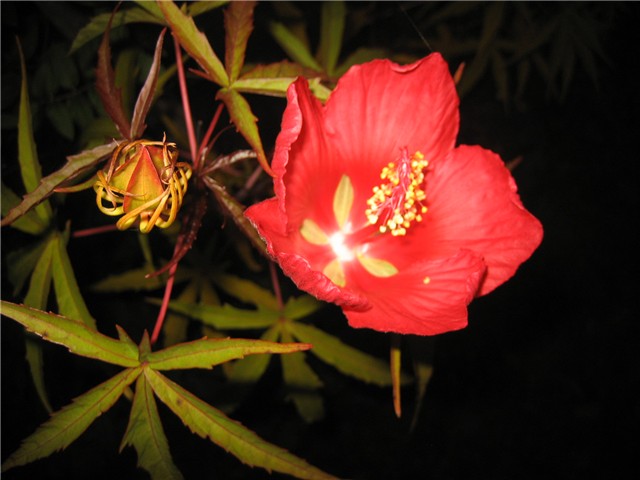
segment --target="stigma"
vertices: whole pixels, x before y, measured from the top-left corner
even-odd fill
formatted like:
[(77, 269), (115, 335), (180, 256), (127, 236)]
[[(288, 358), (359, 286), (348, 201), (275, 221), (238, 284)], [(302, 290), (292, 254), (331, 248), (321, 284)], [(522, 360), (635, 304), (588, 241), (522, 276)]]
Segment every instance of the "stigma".
[(425, 169), (428, 165), (428, 161), (424, 159), (424, 155), (419, 150), (409, 156), (408, 149), (404, 146), (397, 161), (388, 163), (382, 170), (380, 174), (381, 183), (373, 188), (373, 194), (367, 201), (368, 207), (365, 211), (369, 225), (379, 224), (379, 232), (384, 233), (389, 232), (394, 236), (404, 236), (415, 221), (420, 223), (428, 208), (421, 203), (427, 198), (424, 188)]

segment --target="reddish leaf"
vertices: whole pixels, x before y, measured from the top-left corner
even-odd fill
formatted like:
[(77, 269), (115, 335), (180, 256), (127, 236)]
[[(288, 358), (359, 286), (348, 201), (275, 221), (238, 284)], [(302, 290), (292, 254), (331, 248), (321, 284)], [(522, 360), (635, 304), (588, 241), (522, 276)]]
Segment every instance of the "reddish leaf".
[(100, 46), (98, 52), (98, 62), (96, 74), (96, 87), (101, 100), (106, 111), (109, 116), (114, 122), (118, 130), (123, 137), (129, 139), (131, 138), (131, 126), (123, 108), (120, 89), (115, 86), (115, 74), (111, 64), (111, 55), (109, 43), (109, 34), (113, 17), (109, 21)]
[(146, 127), (145, 120), (153, 100), (159, 72), (164, 36), (166, 32), (166, 28), (162, 30), (157, 42), (153, 60), (149, 73), (144, 85), (141, 90), (137, 99), (132, 118), (131, 133), (131, 138), (133, 139), (141, 137)]
[(253, 12), (255, 8), (256, 2), (252, 1), (231, 2), (230, 6), (224, 11), (225, 37), (225, 66), (231, 82), (235, 81), (238, 77), (244, 62), (247, 43), (250, 35), (253, 29)]

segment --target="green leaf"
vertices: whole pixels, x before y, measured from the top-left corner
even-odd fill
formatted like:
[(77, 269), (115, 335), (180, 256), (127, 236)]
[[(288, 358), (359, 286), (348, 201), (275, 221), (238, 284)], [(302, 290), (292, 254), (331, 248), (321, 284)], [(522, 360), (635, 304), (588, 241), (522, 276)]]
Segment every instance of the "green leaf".
[(80, 321), (75, 320), (62, 316), (21, 305), (14, 304), (6, 301), (0, 301), (2, 315), (9, 317), (21, 324), (29, 331), (34, 333), (46, 340), (67, 347), (72, 353), (126, 367), (133, 367), (139, 364), (137, 349), (133, 348), (128, 344), (106, 336), (88, 327)]
[(23, 248), (17, 249), (7, 254), (6, 261), (7, 270), (9, 281), (14, 286), (13, 293), (16, 297), (23, 288), (26, 281), (30, 276), (43, 253), (49, 242), (49, 238), (47, 237), (38, 241)]
[(311, 352), (327, 363), (333, 366), (343, 374), (354, 377), (363, 381), (381, 386), (389, 386), (392, 382), (388, 363), (345, 344), (335, 337), (310, 325), (306, 325), (298, 322), (288, 322), (287, 327), (296, 339), (313, 345)]
[[(89, 23), (78, 32), (74, 40), (70, 49), (70, 54), (74, 52), (88, 42), (104, 33), (112, 16), (112, 13), (103, 13), (92, 18)], [(140, 8), (136, 6), (125, 10), (120, 10), (114, 14), (112, 24), (114, 28), (131, 23), (149, 23), (164, 24), (164, 18), (151, 14), (148, 8)], [(153, 5), (149, 2), (143, 2), (146, 4)]]
[(318, 72), (323, 72), (322, 68), (315, 59), (306, 45), (284, 25), (278, 22), (271, 22), (269, 25), (270, 32), (276, 41), (291, 59), (305, 67), (312, 69)]
[[(228, 380), (236, 383), (253, 384), (264, 374), (273, 355), (267, 354), (261, 355), (253, 355), (237, 361), (233, 363), (227, 375)], [(270, 342), (274, 342), (278, 340), (279, 336), (278, 328), (275, 326), (266, 330), (260, 338), (264, 341)]]
[(55, 188), (78, 175), (97, 164), (107, 156), (111, 154), (117, 145), (115, 141), (108, 144), (99, 146), (72, 156), (67, 156), (67, 163), (60, 169), (48, 176), (42, 179), (36, 189), (26, 194), (20, 204), (10, 210), (7, 215), (0, 223), (2, 227), (10, 224), (23, 215), (36, 205), (44, 200), (53, 193)]
[[(277, 321), (279, 317), (278, 311), (264, 309), (256, 310), (239, 309), (227, 304), (222, 306), (189, 303), (177, 301), (170, 301), (169, 308), (173, 311), (186, 315), (191, 318), (199, 320), (203, 323), (214, 327), (218, 329), (252, 329), (269, 327)], [(153, 299), (152, 303), (159, 304), (161, 301)]]
[(187, 7), (187, 11), (190, 16), (194, 17), (201, 14), (220, 7), (230, 3), (230, 0), (220, 0), (216, 1), (212, 0), (204, 0), (200, 1), (195, 1), (190, 3)]
[(317, 57), (329, 76), (333, 76), (336, 65), (339, 57), (342, 44), (346, 15), (346, 10), (344, 2), (340, 1), (325, 1), (322, 5), (320, 41), (318, 53)]
[(176, 414), (191, 431), (204, 438), (208, 438), (246, 464), (263, 468), (269, 471), (275, 471), (292, 475), (299, 478), (312, 479), (333, 479), (334, 477), (314, 467), (283, 449), (268, 443), (239, 423), (228, 418), (223, 413), (209, 405), (153, 369), (147, 367), (145, 374), (156, 395)]
[(231, 2), (229, 6), (224, 12), (225, 40), (225, 64), (227, 73), (232, 84), (238, 77), (244, 64), (246, 49), (248, 40), (253, 28), (253, 14), (256, 4), (254, 1), (244, 1), (242, 2)]
[(163, 41), (167, 29), (163, 29), (157, 41), (152, 64), (147, 77), (137, 99), (132, 117), (131, 132), (131, 138), (137, 138), (141, 137), (146, 127), (145, 120), (154, 98), (155, 89), (160, 69)]
[(231, 118), (238, 132), (240, 132), (245, 139), (256, 153), (260, 164), (267, 173), (272, 172), (266, 158), (257, 125), (257, 119), (253, 114), (250, 105), (242, 95), (234, 89), (229, 89), (223, 88), (218, 91), (215, 99), (223, 101)]
[(333, 76), (339, 78), (352, 66), (368, 62), (377, 59), (389, 58), (389, 53), (386, 49), (378, 48), (374, 48), (360, 47), (349, 55), (333, 72)]
[[(38, 235), (44, 232), (48, 225), (39, 217), (35, 211), (31, 210), (26, 214), (15, 221), (12, 225), (15, 228), (25, 233), (34, 235)], [(20, 198), (9, 188), (3, 183), (0, 186), (0, 200), (1, 212), (3, 217), (13, 208), (20, 204)]]
[(291, 297), (287, 302), (284, 309), (284, 317), (288, 319), (294, 320), (308, 316), (320, 309), (324, 304), (315, 298), (309, 295), (304, 295), (297, 297)]
[(53, 275), (53, 279), (59, 313), (67, 317), (83, 321), (90, 328), (95, 329), (95, 321), (88, 310), (80, 291), (67, 252), (64, 239), (61, 234), (57, 233), (53, 239), (53, 254), (52, 259)]
[[(49, 237), (45, 248), (38, 260), (31, 276), (29, 288), (25, 297), (24, 302), (27, 306), (42, 310), (47, 306), (51, 283), (52, 275), (51, 271), (52, 265), (52, 258), (54, 246), (53, 237)], [(36, 341), (33, 336), (25, 336), (26, 359), (29, 366), (32, 379), (38, 396), (46, 410), (50, 413), (53, 411), (49, 401), (44, 381), (43, 363), (41, 343)]]
[(330, 89), (326, 87), (321, 83), (322, 79), (315, 70), (306, 68), (298, 64), (284, 60), (280, 62), (263, 65), (259, 65), (247, 72), (234, 82), (232, 88), (240, 92), (251, 93), (271, 96), (284, 97), (290, 84), (295, 81), (297, 77), (302, 76), (308, 79), (310, 89), (315, 96), (322, 101), (326, 101), (331, 93)]
[(54, 414), (51, 418), (37, 429), (32, 435), (25, 439), (19, 449), (12, 454), (2, 465), (2, 471), (18, 466), (27, 464), (35, 460), (48, 456), (54, 452), (65, 448), (78, 438), (90, 425), (99, 416), (113, 406), (124, 391), (140, 374), (141, 367), (127, 369), (75, 399), (73, 402)]
[[(143, 266), (145, 267), (135, 268), (119, 274), (110, 275), (104, 279), (97, 282), (91, 286), (91, 290), (98, 292), (112, 292), (135, 291), (149, 291), (156, 290), (163, 287), (165, 283), (160, 276), (145, 278), (146, 274), (153, 273), (154, 269), (149, 266)], [(175, 281), (178, 282), (184, 280), (182, 276), (176, 277)]]
[(215, 273), (210, 277), (216, 285), (230, 295), (244, 302), (275, 311), (279, 309), (279, 305), (277, 299), (270, 291), (259, 286), (255, 283), (249, 280), (244, 279), (237, 276), (223, 273)]
[(261, 340), (227, 339), (210, 339), (207, 338), (172, 346), (159, 351), (150, 353), (147, 358), (150, 367), (159, 370), (165, 370), (199, 368), (211, 369), (213, 366), (250, 355), (269, 353), (291, 353), (309, 349), (310, 345), (295, 343), (286, 344), (260, 341)]
[(198, 30), (192, 18), (183, 12), (172, 1), (157, 2), (161, 10), (172, 31), (173, 35), (177, 37), (182, 46), (198, 63), (210, 78), (213, 81), (219, 85), (225, 87), (229, 85), (229, 79), (225, 69), (204, 34)]
[[(22, 179), (27, 193), (37, 188), (41, 178), (41, 167), (38, 160), (38, 156), (35, 142), (33, 134), (31, 113), (28, 90), (26, 69), (20, 44), (18, 42), (18, 48), (20, 57), (22, 77), (18, 124), (18, 157)], [(43, 203), (36, 208), (35, 212), (42, 222), (47, 225), (50, 223), (53, 215), (49, 203)]]
[[(304, 354), (300, 353), (289, 355), (281, 357), (284, 380), (290, 392), (288, 396), (293, 402), (299, 414), (308, 424), (319, 420), (324, 416), (324, 408), (322, 399), (318, 393), (317, 390), (323, 386), (322, 382), (306, 362)], [(292, 342), (290, 334), (286, 330), (283, 334), (282, 340), (286, 342)]]
[(159, 416), (153, 391), (144, 375), (139, 375), (137, 381), (128, 426), (120, 447), (121, 452), (125, 446), (130, 445), (134, 447), (138, 456), (138, 466), (150, 473), (152, 480), (178, 480), (183, 478), (182, 474), (173, 463), (168, 444)]

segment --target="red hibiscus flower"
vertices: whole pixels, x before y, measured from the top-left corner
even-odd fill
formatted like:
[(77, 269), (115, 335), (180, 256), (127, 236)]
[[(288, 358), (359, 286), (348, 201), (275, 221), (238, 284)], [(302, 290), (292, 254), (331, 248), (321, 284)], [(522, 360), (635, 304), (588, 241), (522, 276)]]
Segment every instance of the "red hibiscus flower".
[(288, 88), (288, 100), (272, 164), (276, 196), (251, 207), (245, 212), (266, 242), (268, 251), (299, 287), (322, 300), (340, 304), (351, 326), (405, 334), (431, 335), (462, 328), (467, 325), (467, 306), (474, 297), (488, 293), (514, 275), (518, 266), (530, 256), (542, 240), (542, 225), (522, 206), (514, 180), (498, 155), (475, 145), (454, 147), (459, 125), (458, 99), (449, 69), (440, 55), (434, 54), (405, 67), (382, 59), (351, 68), (339, 81), (325, 107), (311, 94), (305, 79), (299, 79)]

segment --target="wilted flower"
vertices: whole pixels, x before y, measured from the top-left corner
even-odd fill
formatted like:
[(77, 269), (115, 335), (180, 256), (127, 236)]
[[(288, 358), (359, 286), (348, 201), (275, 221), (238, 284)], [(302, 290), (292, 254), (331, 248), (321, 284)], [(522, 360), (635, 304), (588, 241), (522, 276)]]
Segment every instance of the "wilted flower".
[(272, 164), (276, 197), (250, 207), (246, 213), (266, 242), (268, 251), (298, 286), (319, 298), (340, 305), (352, 326), (408, 334), (431, 335), (464, 327), (467, 323), (467, 306), (474, 297), (486, 294), (510, 278), (542, 241), (542, 226), (522, 205), (513, 179), (498, 155), (476, 146), (454, 146), (459, 126), (458, 99), (446, 62), (436, 53), (411, 65), (400, 66), (384, 59), (351, 68), (341, 79), (324, 108), (310, 93), (306, 80), (298, 79), (288, 89), (288, 100)]
[(111, 159), (104, 170), (98, 172), (98, 179), (94, 185), (98, 207), (103, 213), (113, 216), (123, 215), (115, 225), (122, 231), (136, 225), (142, 233), (148, 233), (156, 226), (163, 228), (170, 226), (175, 220), (184, 198), (192, 172), (190, 165), (184, 162), (177, 162), (178, 152), (174, 143), (138, 140), (122, 143), (114, 151)]

